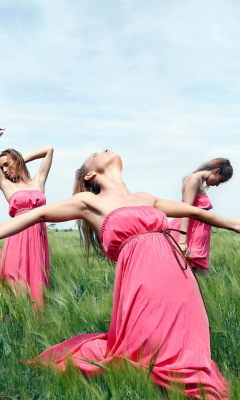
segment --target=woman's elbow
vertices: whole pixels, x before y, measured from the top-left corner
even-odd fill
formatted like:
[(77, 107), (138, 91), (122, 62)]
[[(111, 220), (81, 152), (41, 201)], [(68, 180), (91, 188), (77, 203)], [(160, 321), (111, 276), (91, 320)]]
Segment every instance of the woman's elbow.
[(201, 213), (201, 209), (197, 207), (194, 207), (193, 205), (193, 210), (191, 214), (190, 218), (198, 220)]

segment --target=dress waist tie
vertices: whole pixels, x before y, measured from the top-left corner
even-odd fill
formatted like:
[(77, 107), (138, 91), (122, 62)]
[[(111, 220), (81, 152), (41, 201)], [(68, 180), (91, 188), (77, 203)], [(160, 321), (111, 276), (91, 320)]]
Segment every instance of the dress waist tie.
[[(136, 238), (139, 236), (151, 233), (162, 233), (170, 245), (173, 251), (177, 261), (179, 265), (182, 270), (186, 270), (188, 266), (191, 268), (191, 262), (180, 247), (176, 240), (174, 238), (168, 231), (176, 231), (184, 235), (188, 234), (187, 233), (183, 231), (171, 228), (165, 228), (167, 229), (160, 230), (156, 230), (143, 232), (138, 234), (131, 237), (125, 242), (123, 244), (120, 248), (119, 254), (120, 253), (127, 243)], [(185, 266), (183, 267), (180, 262), (178, 255), (183, 259)]]
[[(177, 229), (171, 228), (165, 228), (167, 229), (160, 230), (156, 230), (143, 232), (133, 236), (128, 239), (120, 248), (119, 254), (123, 249), (126, 245), (128, 243), (139, 236), (144, 235), (150, 233), (162, 233), (170, 245), (174, 253), (176, 259), (179, 265), (182, 270), (186, 270), (189, 266), (197, 283), (207, 315), (208, 317), (208, 314), (205, 302), (203, 296), (202, 291), (197, 278), (192, 269), (192, 265), (191, 261), (185, 254), (177, 242), (174, 238), (168, 231), (175, 231), (181, 233), (179, 234), (187, 235), (187, 233), (183, 231)], [(183, 260), (185, 265), (184, 267), (182, 266), (178, 256), (180, 256)], [(209, 325), (210, 334), (211, 333), (211, 329)]]

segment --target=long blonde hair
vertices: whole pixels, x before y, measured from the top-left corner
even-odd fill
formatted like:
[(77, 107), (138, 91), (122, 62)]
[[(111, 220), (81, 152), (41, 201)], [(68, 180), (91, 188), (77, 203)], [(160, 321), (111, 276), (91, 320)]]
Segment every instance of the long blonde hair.
[(11, 159), (15, 162), (16, 166), (16, 178), (25, 183), (32, 179), (31, 178), (30, 174), (27, 168), (23, 158), (20, 152), (19, 152), (14, 149), (6, 149), (0, 153), (0, 158), (6, 156), (8, 160), (9, 158)]
[(229, 159), (225, 158), (216, 158), (212, 160), (201, 165), (197, 170), (193, 171), (193, 173), (194, 173), (202, 171), (210, 171), (218, 168), (220, 169), (219, 173), (225, 178), (225, 182), (232, 178), (233, 172), (233, 167), (232, 167), (230, 162)]
[[(89, 258), (91, 244), (94, 250), (99, 257), (99, 258), (103, 260), (107, 257), (103, 249), (102, 244), (98, 236), (89, 225), (85, 220), (79, 219), (78, 218), (77, 222), (80, 235), (80, 241), (84, 244), (86, 255), (88, 260)], [(84, 163), (81, 168), (79, 168), (76, 172), (73, 194), (74, 195), (81, 192), (91, 192), (95, 194), (99, 194), (101, 190), (100, 186), (96, 183), (89, 180), (84, 179), (88, 171)]]

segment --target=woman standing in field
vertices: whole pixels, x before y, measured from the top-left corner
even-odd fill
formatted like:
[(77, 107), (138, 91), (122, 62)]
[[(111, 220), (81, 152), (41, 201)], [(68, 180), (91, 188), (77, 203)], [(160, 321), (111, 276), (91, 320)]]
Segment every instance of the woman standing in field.
[[(182, 190), (182, 201), (187, 204), (207, 210), (211, 210), (212, 206), (211, 202), (205, 191), (205, 187), (216, 186), (229, 180), (233, 174), (233, 169), (228, 159), (224, 158), (216, 158), (202, 165), (195, 171), (183, 179)], [(209, 269), (210, 233), (211, 227), (198, 221), (187, 218), (183, 218), (181, 219), (175, 219), (170, 222), (171, 227), (188, 233), (187, 235), (181, 234), (178, 231), (173, 233), (174, 238), (179, 242), (179, 245), (184, 252), (188, 252), (193, 267), (204, 269)]]
[[(43, 287), (49, 288), (49, 253), (46, 227), (44, 223), (40, 223), (12, 237), (7, 239), (0, 254), (0, 279), (7, 281), (16, 288), (18, 284), (28, 292), (31, 296), (32, 301), (41, 307), (43, 299)], [(42, 149), (36, 151), (23, 158), (19, 152), (13, 149), (9, 149), (5, 150), (0, 153), (0, 188), (3, 192), (9, 204), (9, 213), (11, 217), (26, 213), (33, 209), (46, 204), (46, 199), (44, 194), (45, 184), (52, 163), (53, 149), (51, 145)], [(38, 158), (43, 158), (40, 168), (38, 172), (32, 180), (25, 164)]]
[(113, 301), (113, 309), (109, 333), (83, 334), (69, 339), (47, 350), (38, 357), (44, 365), (54, 367), (58, 370), (65, 371), (69, 360), (87, 376), (91, 376), (104, 372), (100, 364), (109, 364), (116, 360), (127, 358), (134, 365), (150, 372), (152, 380), (162, 387), (171, 389), (172, 384), (178, 384), (186, 396), (194, 398), (201, 398), (202, 389), (207, 400), (228, 399), (228, 384), (219, 371), (215, 363), (211, 360), (208, 316), (194, 274), (187, 266), (185, 256), (171, 238), (167, 217), (186, 217), (196, 219), (214, 226), (240, 232), (240, 220), (226, 219), (187, 204), (159, 199), (145, 192), (131, 194), (121, 178), (122, 162), (118, 154), (106, 149), (101, 153), (93, 153), (77, 172), (74, 191), (75, 195), (68, 200), (41, 207), (15, 218), (0, 226), (0, 239), (17, 233), (37, 223), (50, 221), (57, 222), (78, 219), (80, 231), (84, 236), (87, 250), (91, 243), (99, 256), (107, 256), (112, 260), (117, 262)]

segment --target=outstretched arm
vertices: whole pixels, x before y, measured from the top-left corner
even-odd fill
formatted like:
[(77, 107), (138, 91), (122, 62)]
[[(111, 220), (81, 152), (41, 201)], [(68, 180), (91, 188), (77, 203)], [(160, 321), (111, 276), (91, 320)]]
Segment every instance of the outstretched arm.
[(240, 219), (231, 219), (225, 218), (205, 210), (201, 209), (197, 207), (191, 206), (185, 203), (181, 203), (173, 201), (157, 199), (155, 203), (154, 207), (162, 211), (169, 217), (180, 217), (178, 218), (186, 217), (194, 219), (209, 225), (217, 227), (234, 231), (240, 233)]
[(140, 193), (136, 194), (157, 209), (165, 213), (169, 217), (174, 217), (181, 218), (186, 217), (190, 218), (195, 219), (206, 224), (220, 228), (231, 230), (240, 233), (240, 219), (231, 219), (225, 218), (205, 210), (187, 204), (169, 200), (165, 200), (157, 198), (147, 193)]
[(80, 218), (84, 218), (84, 213), (87, 208), (86, 203), (86, 198), (85, 193), (81, 193), (73, 196), (67, 200), (43, 206), (35, 209), (27, 213), (18, 216), (5, 223), (0, 226), (0, 239), (6, 238), (6, 237), (14, 235), (40, 222), (62, 222), (76, 219)]
[(54, 150), (52, 146), (48, 146), (44, 148), (43, 148), (31, 153), (28, 155), (24, 157), (25, 164), (26, 163), (38, 159), (43, 158), (40, 168), (38, 172), (34, 178), (34, 180), (39, 180), (40, 188), (41, 186), (42, 191), (44, 191), (44, 188), (47, 177), (52, 164), (53, 152)]

